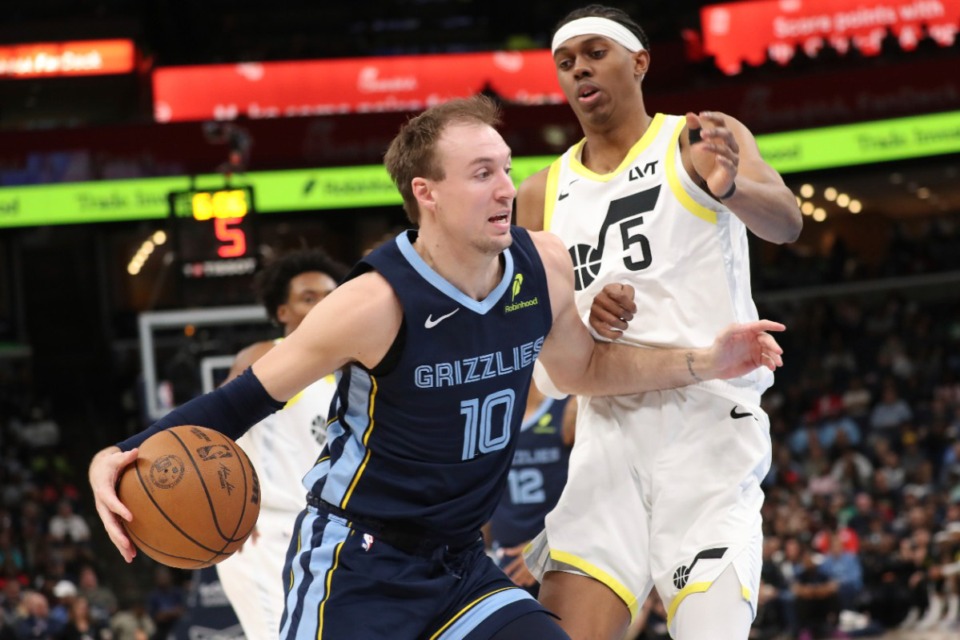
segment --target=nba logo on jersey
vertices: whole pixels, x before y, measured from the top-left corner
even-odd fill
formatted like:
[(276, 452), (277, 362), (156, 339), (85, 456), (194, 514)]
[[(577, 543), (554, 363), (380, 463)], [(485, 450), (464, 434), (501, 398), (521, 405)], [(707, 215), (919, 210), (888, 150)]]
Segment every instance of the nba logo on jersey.
[(369, 551), (372, 546), (374, 542), (374, 538), (371, 534), (364, 533), (363, 536), (362, 548), (366, 551)]

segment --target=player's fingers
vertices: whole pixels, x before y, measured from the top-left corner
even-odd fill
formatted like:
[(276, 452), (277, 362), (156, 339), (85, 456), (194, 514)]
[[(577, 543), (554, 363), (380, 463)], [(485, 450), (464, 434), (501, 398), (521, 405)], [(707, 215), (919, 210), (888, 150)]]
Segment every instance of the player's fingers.
[(616, 318), (610, 314), (598, 315), (591, 311), (589, 322), (592, 329), (600, 336), (609, 340), (617, 340), (623, 335), (623, 329), (626, 329), (627, 323)]
[(126, 534), (116, 515), (112, 512), (101, 502), (97, 504), (96, 508), (104, 524), (105, 529), (111, 541), (128, 563), (132, 561), (136, 554), (135, 549)]
[(611, 284), (605, 286), (601, 291), (594, 299), (592, 305), (599, 306), (617, 316), (628, 320), (632, 319), (632, 315), (636, 310), (636, 306), (633, 300), (634, 290), (632, 286), (621, 284)]
[(734, 154), (739, 154), (739, 146), (735, 138), (730, 130), (724, 127), (718, 127), (705, 127), (702, 132), (702, 137), (713, 145), (730, 150)]
[(773, 336), (762, 332), (758, 337), (758, 341), (765, 352), (769, 352), (779, 354), (783, 354), (783, 349), (777, 342)]
[(783, 324), (778, 322), (762, 319), (748, 324), (747, 326), (753, 331), (759, 332), (776, 331), (785, 331), (787, 327)]
[(761, 355), (761, 359), (760, 364), (766, 367), (772, 371), (774, 371), (779, 367), (783, 367), (783, 361), (779, 354), (764, 352)]

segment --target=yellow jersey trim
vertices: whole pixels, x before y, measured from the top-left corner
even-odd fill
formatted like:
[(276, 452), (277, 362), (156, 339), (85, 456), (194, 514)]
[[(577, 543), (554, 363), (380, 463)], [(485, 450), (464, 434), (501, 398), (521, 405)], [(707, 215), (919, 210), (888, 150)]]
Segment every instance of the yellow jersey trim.
[(685, 190), (677, 173), (676, 166), (676, 156), (679, 145), (679, 137), (685, 124), (685, 119), (681, 118), (678, 122), (673, 133), (672, 142), (668, 146), (665, 171), (669, 186), (674, 195), (684, 208), (697, 217), (712, 224), (717, 224), (717, 213), (695, 201), (691, 195)]
[(612, 590), (628, 607), (632, 622), (636, 617), (639, 610), (639, 604), (637, 599), (628, 588), (606, 572), (581, 558), (570, 553), (551, 549), (549, 554), (552, 559), (574, 567), (582, 571), (590, 577), (597, 580)]
[(435, 633), (431, 636), (429, 640), (435, 640), (440, 636), (460, 618), (479, 603), (488, 598), (498, 593), (516, 588), (517, 587), (505, 587), (485, 594), (468, 604), (455, 615)]
[(338, 568), (339, 562), (339, 556), (345, 542), (340, 542), (336, 548), (334, 556), (334, 564), (327, 572), (325, 583), (325, 588), (326, 592), (318, 610), (318, 627), (317, 636), (318, 640), (323, 637), (323, 623), (325, 606), (329, 598), (331, 592), (332, 574)]
[(658, 135), (665, 121), (665, 116), (661, 113), (657, 113), (640, 139), (633, 145), (619, 165), (614, 171), (606, 174), (597, 174), (583, 165), (580, 159), (586, 138), (576, 144), (570, 155), (570, 167), (576, 173), (582, 176), (598, 182), (608, 182), (628, 168), (639, 155), (649, 147)]
[[(692, 583), (680, 590), (671, 603), (667, 613), (667, 625), (669, 629), (680, 603), (688, 596), (692, 594), (705, 592), (712, 586), (713, 582), (704, 582)], [(741, 584), (741, 596), (746, 602), (751, 602), (751, 593), (750, 589)]]
[(549, 230), (557, 201), (559, 174), (562, 166), (562, 157), (555, 160), (549, 167), (546, 184), (544, 201), (543, 230)]
[(340, 509), (345, 509), (351, 497), (353, 492), (365, 470), (370, 458), (371, 454), (368, 444), (370, 437), (375, 426), (373, 417), (374, 413), (375, 400), (378, 387), (376, 377), (370, 376), (371, 384), (370, 399), (368, 409), (369, 425), (363, 438), (363, 444), (366, 450), (363, 460), (346, 493), (340, 504)]

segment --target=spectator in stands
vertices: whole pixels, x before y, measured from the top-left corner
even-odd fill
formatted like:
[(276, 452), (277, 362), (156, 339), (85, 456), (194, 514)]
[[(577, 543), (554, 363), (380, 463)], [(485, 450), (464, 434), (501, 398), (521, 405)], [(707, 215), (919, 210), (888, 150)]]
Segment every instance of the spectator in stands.
[(106, 624), (117, 610), (117, 598), (113, 590), (100, 584), (96, 569), (91, 565), (87, 564), (80, 568), (78, 579), (78, 594), (86, 599), (89, 604), (90, 614), (94, 622)]
[(128, 596), (126, 604), (119, 609), (111, 618), (109, 627), (113, 635), (113, 640), (149, 640), (156, 635), (156, 625), (148, 612), (145, 604), (140, 597)]
[(168, 567), (160, 565), (156, 567), (154, 575), (155, 584), (153, 589), (148, 595), (147, 601), (148, 611), (156, 626), (156, 630), (152, 638), (156, 640), (166, 640), (167, 636), (185, 612), (186, 599), (184, 589), (175, 582), (173, 573)]
[(873, 436), (891, 437), (896, 435), (896, 431), (900, 425), (913, 419), (913, 412), (909, 405), (900, 397), (896, 384), (891, 380), (886, 380), (883, 385), (881, 399), (873, 408), (869, 421)]
[(795, 603), (794, 596), (777, 560), (782, 553), (780, 536), (767, 534), (764, 538), (762, 557), (761, 583), (758, 601), (758, 610), (754, 626), (757, 631), (756, 635), (750, 634), (756, 640), (769, 640), (780, 635), (786, 630), (792, 638), (796, 633)]
[(77, 589), (75, 584), (68, 580), (61, 580), (53, 587), (52, 592), (53, 599), (49, 617), (51, 634), (56, 635), (61, 633), (68, 623), (73, 605), (77, 598)]
[(46, 596), (37, 591), (29, 591), (24, 594), (24, 604), (25, 616), (20, 619), (17, 624), (17, 636), (19, 640), (54, 640), (51, 628), (49, 603)]
[(814, 553), (808, 546), (801, 551), (801, 567), (792, 584), (792, 590), (796, 599), (797, 625), (800, 630), (799, 638), (824, 638), (829, 636), (835, 626), (838, 611), (837, 602), (838, 584), (818, 566)]
[(840, 535), (835, 534), (830, 537), (829, 544), (829, 550), (820, 565), (820, 570), (837, 584), (837, 596), (840, 609), (858, 610), (858, 600), (863, 587), (863, 570), (858, 554), (846, 549), (843, 540)]
[(73, 503), (67, 499), (62, 499), (58, 504), (56, 514), (50, 518), (48, 528), (49, 536), (54, 543), (61, 544), (75, 544), (84, 545), (89, 543), (91, 532), (86, 520), (74, 511)]
[(67, 624), (56, 635), (56, 640), (98, 640), (104, 637), (105, 626), (91, 617), (88, 601), (83, 597), (76, 597), (70, 605)]

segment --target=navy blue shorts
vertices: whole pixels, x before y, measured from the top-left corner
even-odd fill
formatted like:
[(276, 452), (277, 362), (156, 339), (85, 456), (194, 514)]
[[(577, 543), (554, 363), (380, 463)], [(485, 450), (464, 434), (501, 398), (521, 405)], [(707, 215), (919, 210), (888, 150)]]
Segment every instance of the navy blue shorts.
[(314, 507), (308, 507), (299, 517), (284, 569), (285, 607), (279, 638), (287, 640), (465, 640), (481, 640), (490, 637), (507, 623), (530, 612), (545, 611), (527, 592), (516, 587), (485, 553), (481, 539), (456, 553), (441, 547), (428, 557), (404, 552), (361, 530), (349, 527), (343, 517), (318, 513)]

